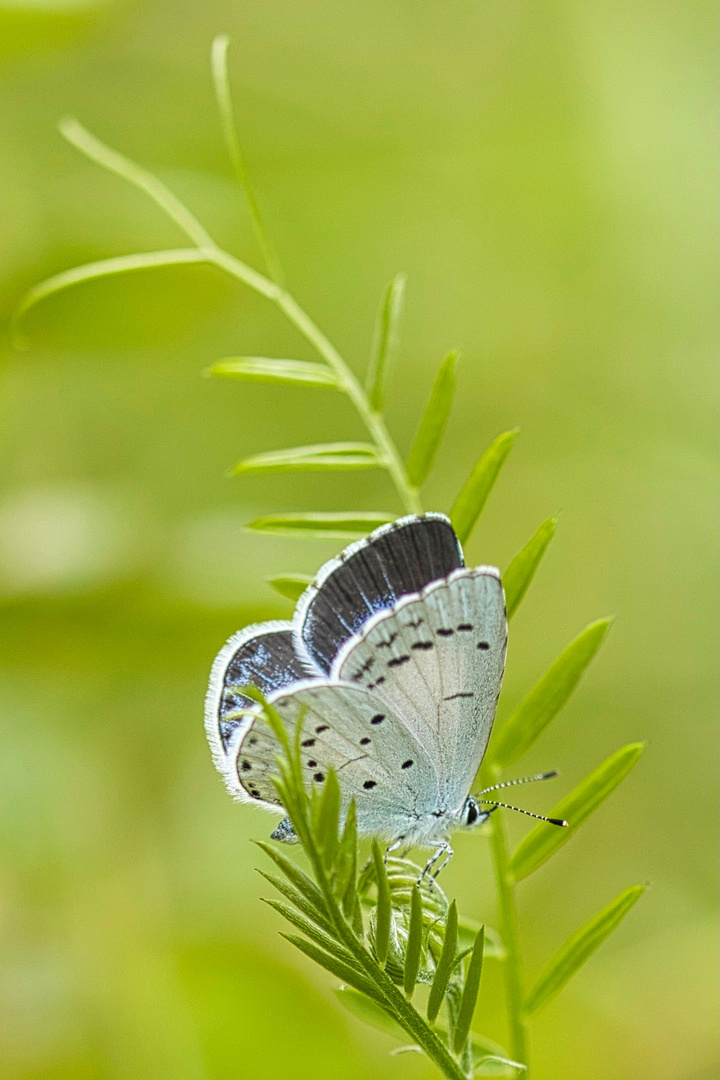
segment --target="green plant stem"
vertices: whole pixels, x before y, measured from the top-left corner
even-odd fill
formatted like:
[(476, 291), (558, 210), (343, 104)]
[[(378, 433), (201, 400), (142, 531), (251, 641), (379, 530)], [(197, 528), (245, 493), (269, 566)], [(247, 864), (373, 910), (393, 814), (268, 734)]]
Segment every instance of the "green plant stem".
[[(509, 863), (502, 817), (497, 811), (491, 819), (492, 829), (492, 845), (497, 886), (502, 938), (506, 951), (504, 970), (507, 1009), (512, 1055), (516, 1061), (528, 1066), (528, 1039), (522, 988), (516, 911), (513, 880), (509, 872)], [(523, 1078), (529, 1076), (525, 1071)]]
[(211, 248), (205, 248), (209, 260), (223, 270), (262, 294), (272, 301), (333, 370), (340, 384), (349, 396), (383, 460), (406, 510), (411, 513), (418, 513), (423, 510), (417, 490), (411, 487), (404, 464), (381, 415), (372, 409), (364, 390), (338, 351), (310, 317), (287, 290), (254, 271), (248, 274), (249, 268), (238, 259), (213, 244)]
[(412, 513), (421, 512), (422, 508), (417, 491), (410, 486), (406, 469), (381, 415), (372, 409), (366, 394), (361, 385), (333, 345), (289, 293), (282, 289), (274, 300), (289, 320), (312, 345), (334, 371), (340, 383), (349, 396), (383, 459), (406, 509)]
[(320, 888), (338, 936), (379, 990), (399, 1022), (429, 1057), (448, 1080), (467, 1080), (467, 1076), (438, 1035), (427, 1023), (407, 999), (402, 991), (369, 953), (345, 919), (335, 899), (323, 865), (314, 848), (311, 844), (308, 849), (316, 879)]
[(390, 475), (405, 510), (409, 513), (420, 513), (422, 508), (418, 492), (409, 483), (406, 468), (380, 413), (374, 411), (364, 390), (338, 351), (287, 290), (221, 248), (192, 213), (159, 178), (120, 153), (108, 147), (72, 118), (67, 118), (59, 124), (61, 132), (74, 146), (98, 164), (124, 179), (147, 194), (185, 233), (197, 247), (202, 258), (272, 301), (333, 370), (340, 384), (352, 401)]

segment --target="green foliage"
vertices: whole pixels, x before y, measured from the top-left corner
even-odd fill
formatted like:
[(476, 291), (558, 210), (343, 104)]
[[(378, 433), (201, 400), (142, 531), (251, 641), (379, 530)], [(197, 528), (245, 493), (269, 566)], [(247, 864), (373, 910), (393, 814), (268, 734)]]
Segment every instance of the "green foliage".
[(563, 988), (566, 983), (604, 941), (618, 926), (645, 891), (645, 886), (638, 885), (627, 889), (570, 937), (546, 966), (536, 981), (527, 998), (526, 1007), (529, 1014), (542, 1007)]
[(590, 625), (568, 645), (538, 683), (522, 701), (504, 725), (495, 741), (492, 754), (494, 763), (501, 766), (510, 765), (525, 753), (567, 701), (602, 642), (611, 623), (610, 619), (602, 619)]
[(379, 512), (305, 513), (268, 515), (256, 519), (248, 524), (248, 528), (261, 532), (312, 537), (351, 538), (365, 535), (369, 531), (394, 519), (392, 514)]
[(445, 997), (454, 965), (457, 947), (457, 934), (458, 920), (456, 903), (452, 901), (446, 918), (442, 948), (433, 979), (427, 1006), (427, 1015), (431, 1023), (435, 1020)]
[(530, 540), (513, 559), (503, 574), (503, 585), (505, 594), (507, 619), (510, 619), (520, 604), (533, 578), (541, 560), (555, 532), (559, 520), (555, 517), (551, 517), (544, 522)]
[(312, 579), (308, 576), (296, 575), (284, 575), (268, 579), (268, 584), (277, 592), (281, 595), (293, 601), (297, 601), (311, 583)]
[(416, 883), (412, 889), (411, 897), (410, 918), (407, 938), (405, 962), (403, 972), (403, 986), (407, 996), (411, 997), (414, 991), (419, 973), (422, 950), (423, 919), (421, 895)]
[(407, 460), (407, 473), (410, 484), (417, 489), (425, 480), (431, 468), (447, 424), (452, 406), (455, 387), (455, 373), (457, 353), (453, 351), (448, 354), (440, 366), (416, 438)]
[[(481, 927), (470, 950), (460, 948), (456, 903), (449, 904), (439, 887), (423, 876), (421, 868), (404, 860), (386, 859), (379, 844), (373, 843), (371, 861), (359, 872), (354, 803), (342, 817), (339, 785), (334, 771), (329, 771), (321, 794), (303, 787), (299, 725), (292, 740), (280, 717), (251, 686), (246, 691), (261, 705), (262, 714), (283, 748), (278, 760), (277, 793), (301, 842), (311, 868), (309, 875), (271, 844), (258, 844), (284, 875), (262, 875), (282, 896), (265, 901), (298, 932), (283, 935), (291, 944), (359, 995), (353, 1005), (372, 1021), (406, 1034), (434, 1061), (444, 1076), (459, 1080), (474, 1075), (477, 1066), (492, 1059), (506, 1076), (523, 1066), (511, 1062), (503, 1048), (489, 1040), (469, 1033), (481, 980), (484, 934)], [(426, 1019), (409, 1001), (418, 984), (430, 984)], [(447, 1026), (436, 1022), (444, 1002), (447, 1006)], [(367, 919), (362, 917), (361, 904), (369, 906)]]
[(288, 359), (253, 357), (233, 357), (218, 361), (206, 369), (204, 374), (209, 377), (255, 382), (326, 388), (342, 389), (339, 384), (335, 375), (326, 365)]
[[(310, 865), (308, 873), (270, 844), (259, 845), (281, 873), (262, 875), (279, 895), (266, 901), (296, 932), (284, 936), (294, 946), (344, 984), (340, 999), (371, 1022), (406, 1036), (430, 1058), (445, 1077), (463, 1080), (475, 1075), (513, 1075), (528, 1066), (527, 1016), (553, 997), (627, 914), (644, 889), (631, 887), (568, 940), (525, 995), (514, 897), (516, 884), (545, 862), (620, 783), (637, 761), (643, 747), (637, 743), (619, 750), (559, 803), (552, 815), (570, 821), (564, 831), (544, 823), (531, 830), (509, 859), (499, 813), (490, 822), (502, 934), (459, 917), (456, 904), (414, 862), (390, 858), (375, 842), (369, 862), (360, 870), (355, 806), (344, 813), (337, 776), (329, 770), (322, 795), (305, 789), (299, 753), (300, 723), (293, 744), (281, 719), (254, 688), (247, 688), (278, 741), (276, 789)], [(226, 143), (235, 174), (247, 198), (269, 277), (220, 247), (189, 209), (154, 175), (97, 139), (73, 119), (61, 122), (62, 135), (89, 158), (146, 194), (192, 243), (190, 247), (118, 256), (61, 272), (30, 290), (16, 309), (15, 324), (36, 303), (70, 286), (116, 274), (196, 263), (210, 264), (271, 301), (316, 352), (320, 362), (247, 356), (223, 358), (205, 371), (211, 377), (339, 390), (349, 396), (370, 441), (310, 445), (256, 454), (234, 466), (234, 474), (303, 470), (384, 469), (392, 482), (399, 506), (394, 511), (288, 512), (259, 517), (247, 527), (260, 532), (335, 539), (359, 537), (404, 513), (422, 512), (418, 489), (429, 473), (449, 418), (454, 393), (456, 356), (451, 352), (441, 364), (406, 466), (382, 417), (388, 370), (397, 350), (405, 280), (400, 274), (387, 287), (378, 318), (364, 386), (330, 341), (286, 289), (249, 180), (236, 132), (227, 72), (227, 38), (213, 43), (212, 72)], [(590, 624), (563, 652), (511, 716), (493, 742), (488, 762), (495, 780), (531, 746), (568, 699), (606, 635), (609, 619)], [(497, 437), (473, 468), (449, 515), (462, 543), (471, 535), (516, 436), (514, 429)], [(480, 988), (484, 956), (503, 960), (512, 1056), (493, 1041), (471, 1030)], [(508, 617), (516, 611), (555, 532), (556, 518), (549, 518), (509, 564), (504, 579)], [(290, 573), (269, 582), (281, 595), (296, 600), (310, 580)], [(425, 999), (416, 1009), (414, 995)]]
[(406, 278), (404, 274), (398, 274), (389, 284), (386, 290), (376, 323), (371, 356), (366, 379), (366, 392), (372, 410), (379, 414), (383, 408), (388, 367), (394, 358), (398, 348), (399, 338), (399, 326), (403, 308)]
[(320, 444), (297, 447), (255, 455), (236, 464), (231, 471), (232, 474), (298, 471), (349, 470), (382, 467), (383, 461), (379, 458), (375, 449), (370, 443), (342, 443)]
[(497, 437), (475, 466), (453, 505), (450, 516), (454, 528), (462, 544), (468, 539), (476, 524), (503, 465), (512, 447), (518, 429), (514, 429)]
[(511, 860), (509, 869), (516, 881), (528, 876), (568, 841), (575, 831), (585, 820), (614, 790), (636, 764), (644, 748), (643, 744), (629, 744), (612, 755), (553, 808), (551, 816), (567, 820), (569, 824), (566, 829), (559, 829), (545, 823), (539, 823), (521, 842)]
[(475, 940), (470, 958), (455, 1026), (453, 1045), (456, 1053), (460, 1053), (464, 1048), (467, 1041), (479, 992), (483, 961), (484, 947), (484, 929), (481, 928)]

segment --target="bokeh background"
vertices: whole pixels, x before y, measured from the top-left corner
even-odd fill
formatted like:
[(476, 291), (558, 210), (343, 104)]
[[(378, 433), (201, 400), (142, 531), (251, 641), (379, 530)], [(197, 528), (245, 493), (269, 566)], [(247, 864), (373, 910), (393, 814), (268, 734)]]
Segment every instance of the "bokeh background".
[[(473, 461), (494, 435), (518, 423), (522, 432), (467, 554), (503, 567), (547, 515), (560, 510), (561, 528), (513, 625), (503, 710), (506, 714), (571, 637), (596, 616), (618, 613), (612, 632), (580, 689), (522, 766), (563, 770), (556, 787), (529, 792), (524, 804), (542, 810), (621, 744), (646, 738), (649, 748), (634, 773), (566, 848), (519, 889), (523, 944), (530, 973), (578, 926), (629, 884), (652, 885), (620, 930), (534, 1025), (536, 1080), (709, 1080), (716, 1075), (716, 616), (714, 8), (699, 0), (246, 0), (0, 1), (0, 304), (5, 317), (31, 283), (81, 261), (183, 243), (176, 229), (139, 194), (83, 159), (56, 135), (56, 118), (71, 112), (107, 141), (156, 170), (239, 256), (258, 262), (248, 217), (226, 161), (207, 70), (211, 37), (229, 32), (234, 89), (246, 154), (292, 290), (360, 371), (382, 288), (396, 270), (408, 271), (408, 306), (388, 416), (402, 448), (408, 447), (439, 359), (452, 346), (462, 350), (457, 407), (426, 494), (428, 507), (446, 509)], [(260, 512), (287, 509), (398, 509), (386, 480), (375, 473), (227, 479), (224, 471), (243, 455), (280, 446), (363, 436), (348, 404), (335, 393), (203, 381), (200, 370), (225, 354), (313, 357), (269, 305), (210, 269), (185, 268), (99, 282), (54, 298), (27, 318), (30, 349), (19, 355), (2, 339), (0, 578), (2, 637), (0, 796), (0, 1076), (20, 1080), (218, 1080), (320, 1077), (422, 1080), (432, 1072), (417, 1056), (388, 1057), (392, 1043), (343, 1012), (327, 979), (278, 937), (278, 919), (260, 903), (259, 854), (250, 844), (272, 825), (262, 812), (232, 804), (213, 771), (202, 731), (202, 701), (210, 662), (228, 634), (255, 618), (287, 617), (290, 607), (263, 583), (273, 572), (313, 572), (339, 545), (249, 535), (242, 526)], [(443, 883), (469, 916), (495, 920), (487, 840), (464, 835)], [(504, 1038), (500, 981), (489, 962), (480, 1010), (485, 1032)]]

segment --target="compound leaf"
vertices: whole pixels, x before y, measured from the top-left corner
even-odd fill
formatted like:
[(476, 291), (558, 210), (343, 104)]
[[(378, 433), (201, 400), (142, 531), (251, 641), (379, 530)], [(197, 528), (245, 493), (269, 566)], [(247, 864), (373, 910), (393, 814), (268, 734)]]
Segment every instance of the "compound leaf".
[(454, 350), (448, 354), (440, 365), (418, 432), (407, 461), (407, 471), (410, 484), (417, 488), (424, 482), (430, 470), (445, 429), (451, 410), (455, 386), (455, 371), (457, 354)]
[(499, 766), (507, 766), (517, 760), (532, 744), (567, 701), (602, 642), (611, 623), (611, 619), (602, 619), (588, 626), (564, 650), (537, 684), (521, 702), (504, 725), (492, 750), (493, 759)]
[(539, 1009), (558, 993), (575, 973), (618, 926), (645, 891), (645, 886), (637, 885), (624, 891), (569, 938), (542, 971), (527, 998), (526, 1009), (530, 1013)]
[(508, 620), (514, 614), (532, 580), (542, 558), (555, 532), (558, 521), (557, 517), (551, 517), (544, 522), (530, 540), (513, 559), (505, 571), (502, 578), (506, 601), (506, 609)]
[(562, 846), (586, 819), (614, 790), (636, 764), (644, 748), (644, 743), (635, 743), (626, 746), (612, 755), (555, 806), (550, 816), (568, 821), (568, 828), (561, 828), (541, 822), (529, 832), (519, 845), (511, 859), (509, 869), (515, 880), (520, 880), (534, 871)]
[(467, 540), (473, 530), (513, 443), (518, 429), (514, 429), (497, 437), (475, 466), (460, 492), (450, 513), (451, 522), (462, 544)]

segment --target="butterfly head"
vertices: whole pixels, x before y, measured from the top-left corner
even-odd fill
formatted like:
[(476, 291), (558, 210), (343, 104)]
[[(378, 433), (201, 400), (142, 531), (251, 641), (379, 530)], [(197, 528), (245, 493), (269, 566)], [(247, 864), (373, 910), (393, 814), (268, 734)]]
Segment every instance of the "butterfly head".
[(495, 805), (486, 810), (481, 808), (476, 798), (471, 795), (466, 798), (460, 813), (459, 823), (461, 827), (468, 828), (474, 828), (485, 823), (496, 808)]

